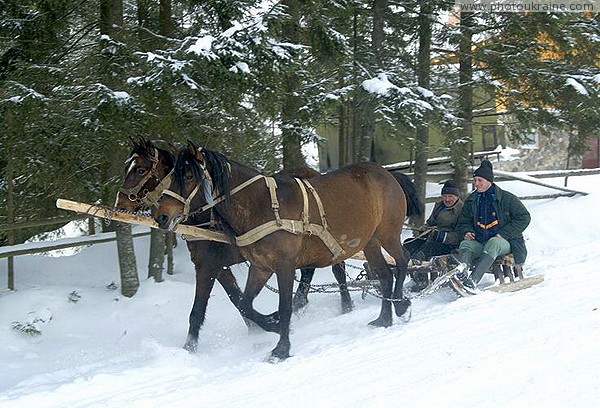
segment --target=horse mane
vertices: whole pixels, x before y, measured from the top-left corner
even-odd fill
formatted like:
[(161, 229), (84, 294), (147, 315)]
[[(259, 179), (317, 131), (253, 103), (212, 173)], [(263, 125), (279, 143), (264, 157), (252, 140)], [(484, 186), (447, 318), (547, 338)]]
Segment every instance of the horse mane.
[(175, 156), (171, 151), (157, 147), (152, 141), (144, 141), (145, 144), (139, 143), (135, 143), (130, 156), (136, 154), (148, 161), (150, 161), (154, 158), (150, 155), (149, 148), (153, 148), (157, 150), (159, 154), (167, 157), (171, 162), (171, 163), (175, 163)]
[[(213, 190), (220, 194), (224, 194), (227, 200), (229, 196), (230, 188), (230, 177), (228, 160), (221, 153), (205, 149), (201, 150), (207, 170), (210, 175), (213, 186)], [(174, 170), (176, 187), (182, 189), (183, 187), (186, 168), (189, 168), (192, 173), (194, 178), (197, 183), (202, 183), (204, 178), (204, 171), (195, 155), (188, 149), (183, 149), (176, 160)]]
[(391, 173), (400, 185), (405, 194), (407, 202), (407, 217), (411, 217), (411, 221), (413, 216), (422, 217), (423, 215), (423, 211), (424, 207), (419, 197), (417, 192), (416, 187), (410, 178), (405, 174), (401, 172), (397, 171), (393, 171), (389, 173)]
[[(220, 195), (224, 195), (224, 200), (222, 204), (226, 206), (230, 206), (230, 191), (231, 183), (229, 167), (229, 162), (223, 154), (203, 148), (201, 151), (208, 172), (212, 180), (213, 191)], [(192, 173), (196, 183), (203, 185), (204, 175), (204, 171), (195, 155), (188, 149), (183, 149), (177, 158), (174, 168), (175, 181), (174, 181), (176, 188), (183, 189), (184, 179), (187, 167)], [(235, 241), (236, 232), (232, 227), (215, 207), (213, 213), (217, 223), (233, 244)], [(199, 214), (192, 214), (193, 217)]]

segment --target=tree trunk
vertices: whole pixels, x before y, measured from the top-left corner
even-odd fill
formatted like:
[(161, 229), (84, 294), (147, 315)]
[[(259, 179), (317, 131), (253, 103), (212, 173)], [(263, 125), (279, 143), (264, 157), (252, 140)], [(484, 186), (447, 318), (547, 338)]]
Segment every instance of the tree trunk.
[(88, 225), (88, 235), (94, 235), (96, 234), (96, 230), (95, 219), (94, 217), (90, 217), (87, 221)]
[(123, 23), (123, 0), (100, 0), (100, 32), (109, 36), (114, 33), (116, 29), (122, 27)]
[[(366, 94), (361, 104), (360, 147), (360, 152), (359, 161), (370, 161), (372, 157), (372, 152), (373, 140), (376, 126), (375, 113), (377, 106), (377, 99), (366, 92), (360, 92)], [(388, 0), (373, 0), (372, 15), (373, 20), (371, 38), (371, 48), (372, 52), (371, 65), (371, 71), (375, 73), (380, 73), (383, 69), (382, 59), (383, 45), (385, 37), (385, 19)]]
[(150, 12), (149, 10), (150, 0), (136, 0), (138, 25), (141, 27), (148, 27), (150, 19)]
[(171, 0), (160, 0), (159, 13), (159, 33), (164, 36), (171, 36), (174, 30), (172, 16), (172, 4)]
[(152, 35), (146, 30), (150, 30), (151, 23), (150, 8), (150, 0), (136, 0), (137, 10), (137, 19), (139, 28), (138, 31), (138, 36), (140, 43), (140, 48), (144, 51), (151, 50)]
[[(422, 225), (425, 220), (425, 210), (424, 206), (426, 195), (426, 189), (428, 165), (427, 165), (429, 141), (428, 113), (425, 111), (422, 125), (417, 126), (416, 133), (415, 150), (414, 173), (414, 181), (417, 191), (418, 196), (421, 200), (422, 204), (422, 215), (419, 220), (414, 220), (416, 226)], [(430, 85), (430, 51), (432, 31), (431, 24), (431, 6), (428, 2), (421, 5), (419, 16), (419, 43), (417, 72), (418, 84), (421, 88), (429, 89)]]
[(133, 297), (139, 288), (139, 281), (134, 250), (131, 228), (132, 226), (126, 223), (116, 222), (116, 234), (118, 255), (121, 281), (121, 293), (126, 297)]
[[(285, 93), (281, 111), (282, 133), (283, 168), (294, 168), (306, 165), (302, 152), (302, 144), (301, 135), (298, 130), (299, 126), (297, 116), (300, 107), (297, 95), (300, 85), (298, 77), (293, 71), (286, 74), (285, 85)], [(283, 34), (286, 41), (296, 44), (300, 43), (300, 20), (301, 16), (300, 7), (300, 3), (296, 0), (287, 0), (283, 2), (287, 7), (287, 12), (291, 18), (286, 24)]]
[(339, 143), (338, 154), (338, 168), (345, 167), (348, 163), (348, 137), (349, 139), (348, 130), (347, 104), (345, 98), (343, 98), (339, 106), (338, 111), (339, 122), (338, 129), (338, 139)]
[[(12, 155), (8, 154), (6, 168), (6, 185), (7, 189), (6, 204), (7, 205), (6, 212), (7, 216), (6, 222), (8, 226), (14, 224), (14, 191), (13, 168), (13, 160)], [(14, 257), (8, 257), (7, 262), (8, 271), (7, 282), (7, 287), (10, 291), (15, 289), (14, 276)], [(12, 229), (7, 232), (7, 245), (14, 245), (15, 241), (15, 233)]]
[(166, 243), (167, 265), (167, 275), (174, 275), (174, 265), (173, 250), (176, 245), (176, 234), (173, 232), (168, 232), (166, 235)]
[(154, 278), (155, 282), (163, 282), (163, 274), (165, 254), (165, 244), (166, 240), (164, 231), (153, 228), (151, 229), (148, 271), (148, 278)]
[(473, 139), (473, 82), (472, 42), (474, 15), (470, 12), (462, 12), (460, 18), (459, 60), (459, 107), (458, 114), (461, 124), (458, 136), (458, 140), (453, 141), (451, 148), (451, 154), (455, 169), (455, 180), (457, 181), (462, 197), (466, 196), (468, 192), (468, 185), (470, 177), (468, 168), (470, 163), (469, 156)]

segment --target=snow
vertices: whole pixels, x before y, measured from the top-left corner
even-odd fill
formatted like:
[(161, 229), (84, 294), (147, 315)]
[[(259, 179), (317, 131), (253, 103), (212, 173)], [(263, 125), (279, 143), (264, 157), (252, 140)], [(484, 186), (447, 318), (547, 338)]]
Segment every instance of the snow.
[(215, 40), (215, 38), (209, 35), (202, 37), (197, 39), (193, 45), (189, 47), (188, 52), (197, 54), (198, 55), (209, 55), (211, 50), (212, 44)]
[[(0, 291), (0, 407), (149, 407), (197, 406), (210, 407), (400, 406), (499, 407), (595, 406), (600, 399), (600, 383), (595, 375), (600, 364), (600, 280), (597, 275), (600, 258), (600, 175), (569, 177), (569, 187), (591, 193), (586, 196), (524, 202), (533, 216), (526, 234), (529, 252), (526, 275), (544, 275), (544, 282), (520, 292), (501, 294), (486, 292), (470, 298), (458, 298), (448, 287), (413, 302), (411, 319), (407, 323), (398, 317), (390, 328), (373, 328), (366, 324), (379, 314), (379, 299), (352, 291), (355, 310), (342, 316), (337, 293), (313, 293), (305, 310), (292, 318), (292, 358), (274, 365), (264, 361), (278, 340), (276, 335), (248, 329), (220, 286), (215, 284), (196, 355), (183, 350), (194, 289), (194, 273), (185, 245), (180, 243), (175, 250), (176, 273), (160, 284), (143, 279), (137, 295), (128, 299), (106, 286), (119, 280), (115, 243), (95, 244), (70, 257), (23, 256), (15, 258), (17, 291)], [(551, 191), (545, 187), (512, 181), (500, 183), (501, 187), (523, 196)], [(148, 238), (137, 238), (134, 245), (141, 279), (147, 274)], [(270, 313), (276, 306), (276, 294), (265, 289), (256, 300), (257, 310)], [(37, 327), (43, 334), (32, 336), (11, 328), (14, 322)], [(334, 282), (329, 267), (316, 273), (316, 283)], [(247, 271), (246, 264), (233, 267), (234, 273), (243, 284)], [(429, 184), (428, 193), (439, 193), (439, 184)], [(548, 181), (562, 187), (563, 177)], [(4, 271), (0, 283), (6, 287)], [(347, 268), (351, 275), (359, 270)]]
[(367, 92), (383, 96), (387, 95), (390, 89), (394, 89), (402, 94), (411, 93), (410, 89), (405, 87), (398, 87), (390, 82), (386, 74), (380, 73), (376, 77), (368, 79), (362, 82), (362, 86)]
[(251, 71), (248, 64), (240, 61), (241, 62), (236, 62), (229, 70), (232, 72), (236, 73), (238, 72), (247, 73), (251, 73)]
[(589, 96), (589, 94), (586, 88), (579, 82), (575, 79), (571, 77), (566, 79), (566, 84), (569, 85), (575, 89), (578, 93), (582, 95)]

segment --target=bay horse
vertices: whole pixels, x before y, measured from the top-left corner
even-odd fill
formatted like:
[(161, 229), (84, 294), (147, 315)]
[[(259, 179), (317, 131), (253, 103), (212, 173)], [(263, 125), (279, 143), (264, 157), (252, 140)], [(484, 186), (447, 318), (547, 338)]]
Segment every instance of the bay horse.
[[(175, 165), (175, 177), (169, 188), (163, 192), (155, 218), (160, 228), (172, 231), (178, 223), (199, 211), (213, 207), (231, 242), (239, 246), (241, 254), (251, 263), (247, 283), (239, 305), (242, 314), (266, 330), (279, 333), (279, 341), (271, 353), (271, 360), (285, 360), (290, 354), (289, 326), (291, 317), (294, 270), (299, 267), (323, 267), (337, 263), (362, 250), (380, 282), (382, 295), (380, 315), (369, 324), (385, 328), (393, 323), (392, 300), (397, 315), (402, 316), (410, 306), (410, 300), (404, 297), (402, 288), (410, 255), (401, 245), (400, 237), (407, 212), (407, 199), (400, 185), (390, 173), (379, 165), (368, 162), (350, 165), (324, 175), (301, 180), (286, 175), (264, 176), (255, 170), (227, 158), (220, 153), (206, 149), (198, 149), (189, 141), (188, 148), (181, 151)], [(262, 315), (253, 309), (253, 301), (272, 274), (276, 274), (279, 293), (278, 310), (270, 315)], [(389, 268), (381, 251), (382, 246), (396, 261), (395, 275)]]
[[(196, 272), (196, 285), (194, 301), (189, 318), (189, 328), (184, 348), (194, 353), (197, 349), (199, 331), (204, 322), (208, 300), (216, 279), (221, 285), (234, 306), (239, 310), (242, 292), (235, 277), (231, 271), (230, 266), (246, 261), (236, 246), (208, 240), (185, 240)], [(131, 212), (158, 206), (158, 200), (163, 190), (169, 186), (177, 150), (171, 146), (167, 149), (160, 148), (151, 142), (142, 138), (137, 142), (130, 138), (132, 149), (130, 156), (126, 162), (125, 175), (121, 186), (118, 191), (115, 204), (116, 208)], [(342, 314), (353, 310), (353, 303), (346, 283), (345, 265), (341, 263), (333, 266), (332, 270), (340, 289)], [(294, 311), (298, 311), (308, 303), (307, 297), (315, 268), (302, 268), (300, 281), (294, 299)], [(210, 210), (193, 216), (186, 224), (204, 226), (209, 225), (211, 220)], [(305, 177), (319, 175), (319, 173), (309, 168), (297, 168), (287, 172), (299, 177)]]

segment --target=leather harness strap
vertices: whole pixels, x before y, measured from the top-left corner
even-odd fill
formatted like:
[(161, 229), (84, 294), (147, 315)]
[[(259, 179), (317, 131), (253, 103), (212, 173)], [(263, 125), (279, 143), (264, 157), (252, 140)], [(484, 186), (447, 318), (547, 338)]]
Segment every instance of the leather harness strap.
[[(305, 179), (294, 178), (302, 192), (303, 200), (303, 210), (301, 216), (302, 220), (281, 219), (279, 212), (280, 206), (276, 195), (277, 184), (274, 178), (258, 174), (229, 191), (231, 196), (258, 180), (264, 177), (266, 187), (269, 191), (271, 206), (275, 219), (260, 225), (235, 238), (236, 245), (241, 247), (250, 245), (270, 234), (277, 231), (282, 230), (298, 235), (314, 235), (321, 239), (333, 255), (333, 261), (345, 254), (345, 252), (329, 230), (327, 225), (323, 203), (315, 188)], [(190, 204), (199, 188), (198, 184), (187, 199), (167, 189), (162, 193), (172, 197), (184, 204), (184, 214), (189, 215)], [(321, 225), (310, 223), (309, 210), (309, 197), (307, 189), (315, 199), (321, 220)], [(209, 203), (193, 213), (204, 211), (214, 206), (226, 198), (222, 196)], [(187, 240), (195, 240), (187, 234), (183, 238)]]
[[(345, 252), (327, 228), (324, 209), (322, 202), (317, 192), (314, 188), (307, 180), (294, 178), (299, 186), (303, 196), (303, 210), (301, 216), (302, 220), (281, 219), (278, 212), (279, 204), (276, 195), (276, 183), (274, 179), (270, 177), (264, 177), (273, 181), (266, 183), (270, 193), (272, 206), (276, 219), (260, 225), (241, 235), (236, 238), (236, 245), (243, 247), (251, 244), (278, 230), (284, 230), (297, 235), (314, 235), (321, 239), (331, 252), (334, 260), (344, 255)], [(307, 187), (314, 197), (318, 207), (322, 225), (310, 223), (309, 218), (309, 203)]]
[(159, 183), (154, 190), (148, 192), (142, 200), (144, 202), (149, 205), (153, 206), (158, 207), (160, 198), (163, 192), (163, 191), (167, 190), (171, 183), (174, 172), (173, 168)]
[(271, 199), (271, 206), (274, 213), (277, 225), (280, 226), (282, 225), (282, 221), (280, 217), (279, 210), (279, 204), (276, 193), (277, 185), (275, 179), (271, 177), (265, 177), (266, 186), (269, 190), (270, 195)]

